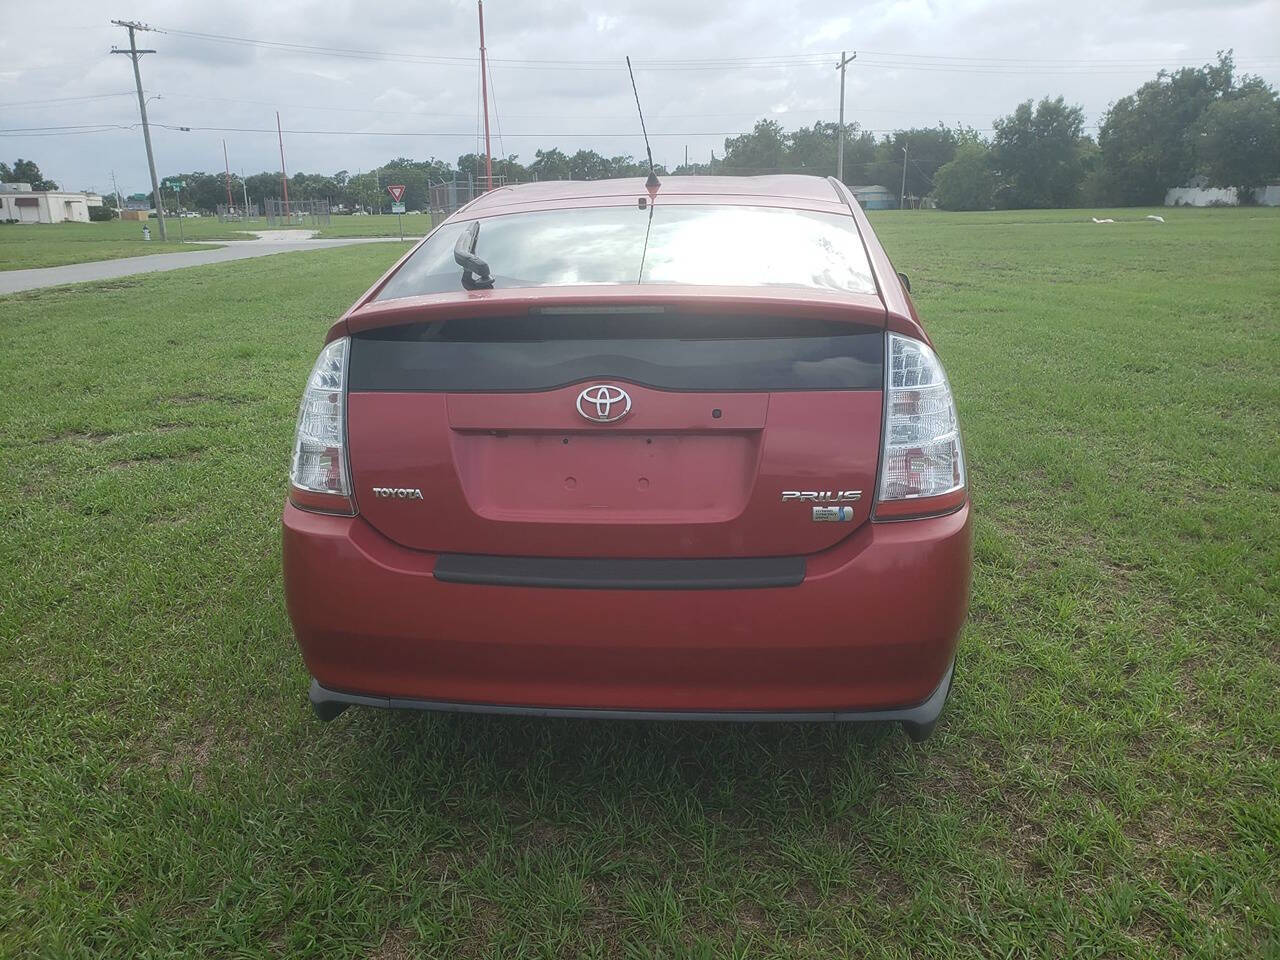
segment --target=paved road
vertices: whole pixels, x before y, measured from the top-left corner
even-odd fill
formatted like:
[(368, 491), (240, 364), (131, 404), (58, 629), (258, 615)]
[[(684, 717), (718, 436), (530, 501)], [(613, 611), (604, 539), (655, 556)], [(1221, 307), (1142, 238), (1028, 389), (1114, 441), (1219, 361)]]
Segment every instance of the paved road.
[(257, 240), (233, 241), (218, 249), (158, 254), (45, 268), (0, 272), (0, 295), (45, 287), (110, 279), (144, 273), (169, 271), (183, 268), (290, 252), (336, 247), (360, 243), (398, 241), (394, 238), (350, 238), (323, 240), (293, 239), (276, 239), (283, 231), (274, 231)]

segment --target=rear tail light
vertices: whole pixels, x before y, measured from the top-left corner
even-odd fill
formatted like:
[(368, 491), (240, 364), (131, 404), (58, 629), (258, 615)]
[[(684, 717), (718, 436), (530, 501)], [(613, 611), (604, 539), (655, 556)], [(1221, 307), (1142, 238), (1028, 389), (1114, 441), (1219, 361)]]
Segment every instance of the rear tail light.
[(349, 339), (344, 337), (331, 342), (322, 350), (309, 376), (300, 405), (290, 475), (290, 499), (296, 506), (310, 510), (351, 515), (355, 513), (346, 449), (345, 384)]
[(923, 342), (890, 332), (887, 336), (887, 373), (882, 461), (875, 512), (876, 519), (901, 519), (946, 513), (964, 504), (967, 494), (962, 445), (952, 393), (941, 364), (933, 350)]

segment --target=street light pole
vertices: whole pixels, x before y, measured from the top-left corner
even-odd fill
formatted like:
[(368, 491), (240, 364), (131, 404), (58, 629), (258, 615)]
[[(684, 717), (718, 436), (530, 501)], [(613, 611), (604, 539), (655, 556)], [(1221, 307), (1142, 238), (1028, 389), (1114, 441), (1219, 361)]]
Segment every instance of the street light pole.
[(903, 156), (903, 164), (901, 185), (900, 192), (900, 210), (905, 208), (905, 183), (907, 171), (908, 149), (908, 141), (904, 139)]
[(856, 59), (856, 51), (848, 56), (842, 51), (841, 60), (837, 67), (840, 72), (839, 128), (838, 133), (838, 146), (836, 162), (836, 179), (843, 184), (843, 155), (845, 126), (844, 119), (845, 97), (845, 69), (848, 63)]
[(162, 242), (167, 238), (163, 207), (155, 164), (144, 95), (140, 76), (139, 57), (144, 54), (157, 52), (152, 49), (139, 50), (136, 46), (135, 30), (149, 30), (150, 28), (140, 23), (130, 21), (112, 20), (113, 24), (127, 28), (129, 38), (130, 50), (114, 49), (110, 53), (130, 55), (132, 61), (151, 182), (156, 206), (159, 234)]

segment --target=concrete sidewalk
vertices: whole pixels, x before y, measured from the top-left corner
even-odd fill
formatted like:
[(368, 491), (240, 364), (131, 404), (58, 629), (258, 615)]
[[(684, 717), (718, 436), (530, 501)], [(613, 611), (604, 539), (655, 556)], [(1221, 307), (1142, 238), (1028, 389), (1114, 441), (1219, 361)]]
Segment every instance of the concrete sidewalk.
[(259, 240), (230, 241), (219, 249), (169, 253), (91, 262), (54, 267), (0, 272), (0, 295), (59, 285), (105, 280), (139, 274), (168, 271), (203, 265), (272, 255), (281, 253), (320, 249), (364, 243), (399, 242), (398, 238), (348, 238), (321, 240), (295, 239), (278, 239), (273, 235)]

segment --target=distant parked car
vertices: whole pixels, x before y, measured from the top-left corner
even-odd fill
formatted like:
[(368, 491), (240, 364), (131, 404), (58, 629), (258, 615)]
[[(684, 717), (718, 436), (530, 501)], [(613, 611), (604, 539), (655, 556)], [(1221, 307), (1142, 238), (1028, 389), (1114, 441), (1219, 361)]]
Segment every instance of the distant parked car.
[(834, 179), (778, 176), (745, 179), (671, 177), (651, 189), (641, 180), (530, 184), (488, 193), (445, 221), (333, 324), (303, 394), (283, 522), (284, 578), (289, 615), (312, 679), (311, 702), (328, 719), (351, 705), (567, 716), (705, 719), (897, 721), (917, 740), (930, 734), (947, 698), (970, 587), (971, 535), (966, 469), (952, 391), (908, 294), (852, 194)]

